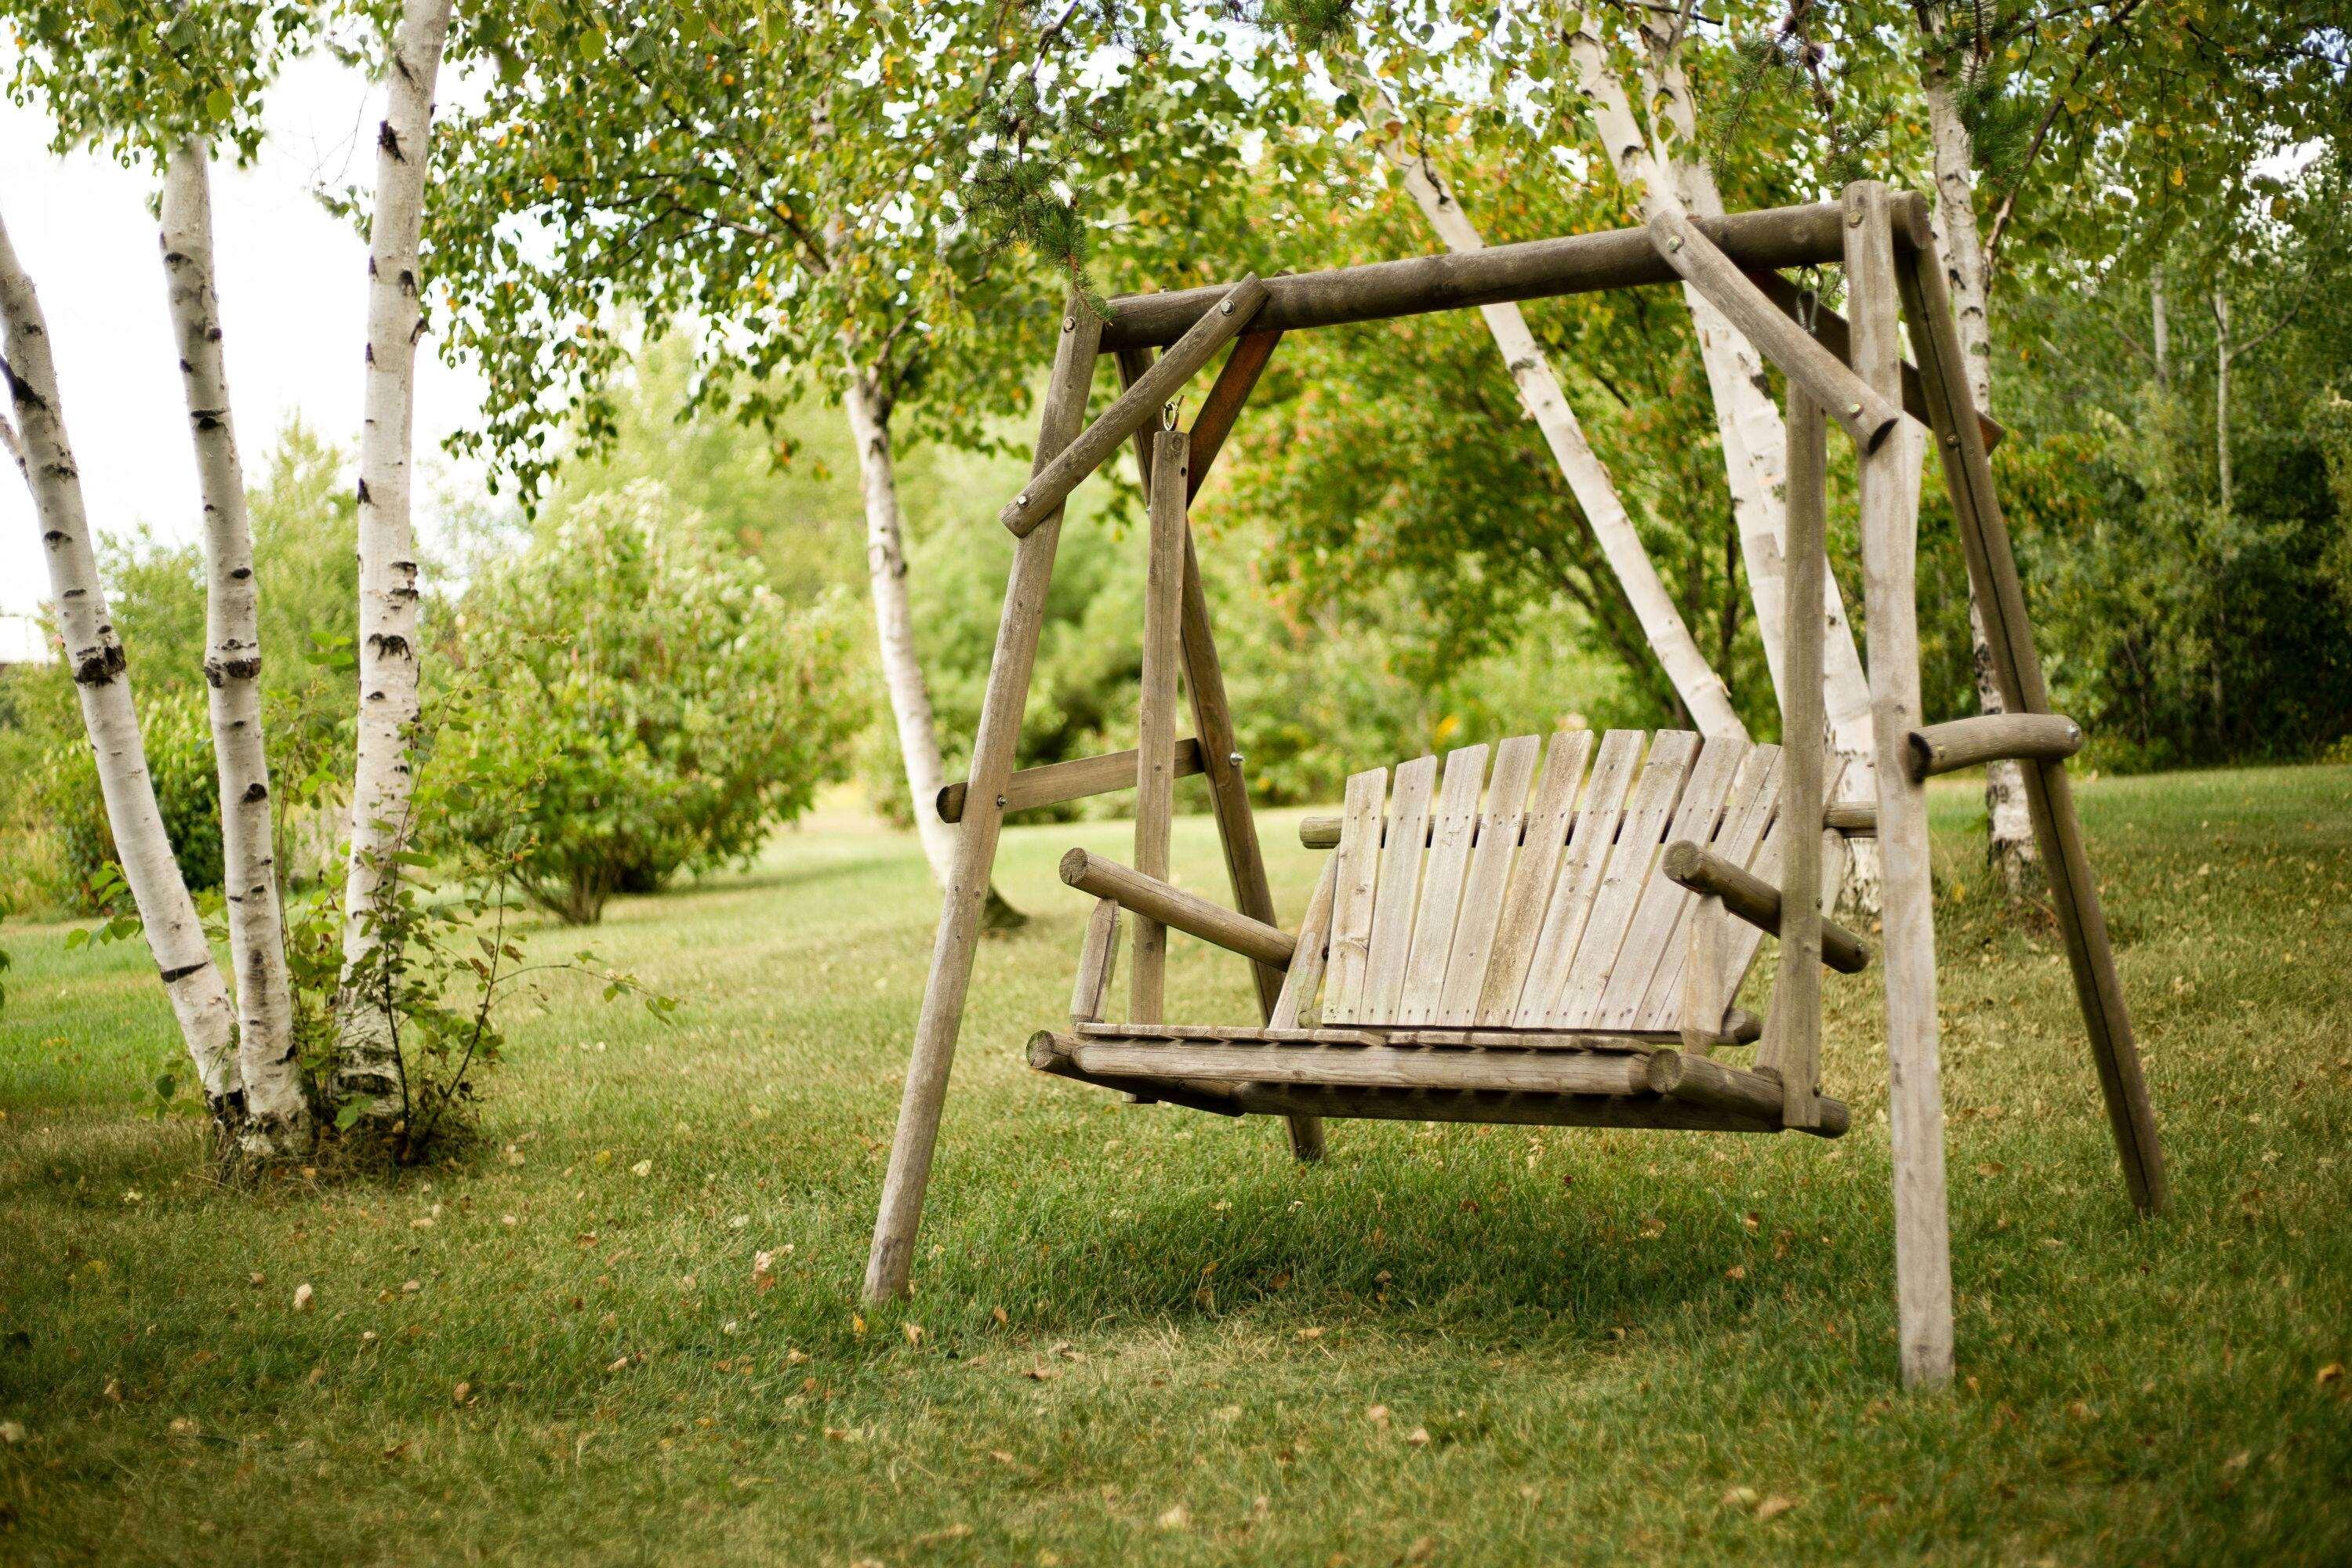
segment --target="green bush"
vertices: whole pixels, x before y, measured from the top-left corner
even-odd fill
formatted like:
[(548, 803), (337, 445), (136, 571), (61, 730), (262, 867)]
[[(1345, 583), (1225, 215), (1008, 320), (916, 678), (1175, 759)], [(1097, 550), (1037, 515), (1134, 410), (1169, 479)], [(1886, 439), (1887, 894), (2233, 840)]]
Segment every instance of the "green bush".
[[(449, 828), (477, 846), (504, 844), (519, 825), (530, 834), (520, 878), (530, 899), (571, 923), (594, 922), (614, 892), (656, 889), (677, 874), (748, 858), (771, 826), (804, 812), (821, 786), (845, 774), (850, 740), (866, 715), (850, 672), (855, 620), (839, 595), (796, 612), (761, 582), (759, 568), (711, 542), (708, 531), (650, 479), (583, 500), (544, 518), (520, 550), (485, 567), (454, 616), (452, 679), (471, 692), (434, 710), (478, 712), (480, 721), (429, 738), (436, 751), (467, 777), (515, 779), (511, 795), (490, 788), (454, 801)], [(497, 801), (528, 799), (522, 824)]]
[[(168, 688), (140, 693), (141, 729), (156, 801), (184, 880), (192, 891), (216, 889), (221, 886), (224, 864), (215, 769), (205, 701), (192, 690)], [(53, 742), (40, 759), (32, 780), (33, 819), (46, 826), (60, 857), (67, 886), (55, 890), (66, 900), (87, 910), (100, 869), (119, 860), (89, 744), (79, 737)]]

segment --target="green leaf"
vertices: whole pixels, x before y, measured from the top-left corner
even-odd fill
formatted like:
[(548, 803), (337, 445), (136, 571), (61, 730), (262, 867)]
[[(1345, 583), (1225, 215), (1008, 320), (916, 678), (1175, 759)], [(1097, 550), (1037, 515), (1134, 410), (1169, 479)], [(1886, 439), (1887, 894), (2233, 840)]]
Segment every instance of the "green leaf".
[(215, 121), (223, 121), (230, 118), (235, 109), (235, 99), (226, 88), (216, 87), (205, 99), (205, 108), (207, 115)]

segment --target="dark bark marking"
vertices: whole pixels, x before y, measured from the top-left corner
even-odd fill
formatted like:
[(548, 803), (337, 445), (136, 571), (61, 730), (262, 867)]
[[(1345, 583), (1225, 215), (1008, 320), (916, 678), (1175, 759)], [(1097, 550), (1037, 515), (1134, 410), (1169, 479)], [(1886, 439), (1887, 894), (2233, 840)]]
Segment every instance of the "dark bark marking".
[(102, 687), (110, 684), (127, 668), (126, 658), (120, 645), (108, 643), (96, 651), (83, 657), (77, 664), (73, 678), (77, 684), (91, 687)]
[(173, 969), (161, 970), (161, 978), (167, 987), (184, 979), (199, 973), (208, 966), (208, 963), (198, 963)]

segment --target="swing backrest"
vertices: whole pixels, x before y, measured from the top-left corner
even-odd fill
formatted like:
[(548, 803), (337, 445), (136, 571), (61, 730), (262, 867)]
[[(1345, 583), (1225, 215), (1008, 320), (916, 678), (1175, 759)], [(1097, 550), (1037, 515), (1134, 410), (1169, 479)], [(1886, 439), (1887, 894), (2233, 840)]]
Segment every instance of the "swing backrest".
[[(1322, 1023), (1668, 1033), (1682, 1028), (1686, 922), (1698, 900), (1663, 874), (1663, 847), (1687, 838), (1772, 881), (1779, 861), (1780, 748), (1684, 732), (1568, 730), (1550, 737), (1516, 736), (1490, 748), (1481, 744), (1448, 752), (1442, 775), (1433, 755), (1349, 778), (1331, 889), (1320, 1015)], [(1719, 946), (1727, 970), (1716, 996), (1734, 996), (1761, 942), (1753, 927), (1733, 921)]]

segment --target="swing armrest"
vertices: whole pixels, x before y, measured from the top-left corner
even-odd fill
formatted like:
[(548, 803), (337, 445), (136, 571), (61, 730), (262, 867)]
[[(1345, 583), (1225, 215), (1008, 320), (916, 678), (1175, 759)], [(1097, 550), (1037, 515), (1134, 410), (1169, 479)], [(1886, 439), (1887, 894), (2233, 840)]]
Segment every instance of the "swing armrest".
[(1060, 876), (1066, 885), (1113, 902), (1139, 915), (1194, 936), (1274, 968), (1287, 970), (1297, 948), (1296, 938), (1274, 926), (1220, 906), (1150, 876), (1079, 848), (1072, 848), (1060, 862)]
[[(1694, 893), (1720, 900), (1723, 909), (1769, 934), (1779, 934), (1781, 903), (1780, 889), (1689, 841), (1682, 840), (1668, 846), (1662, 867), (1667, 878)], [(1859, 936), (1834, 921), (1823, 920), (1821, 924), (1822, 962), (1842, 973), (1858, 973), (1869, 964), (1871, 949)]]
[(1097, 901), (1087, 927), (1070, 1005), (1070, 1014), (1073, 1030), (1082, 1024), (1099, 1021), (1115, 968), (1119, 938), (1119, 906), (1114, 900), (1103, 899)]

